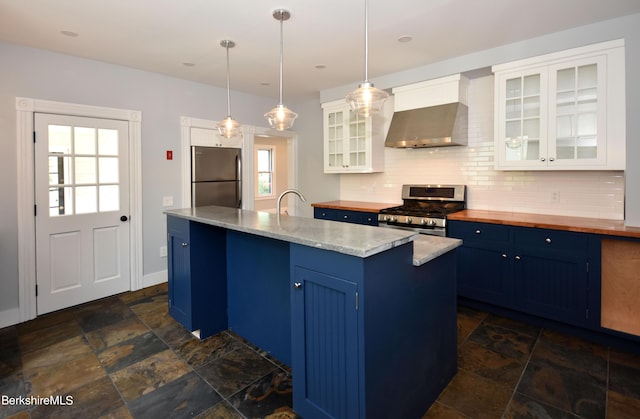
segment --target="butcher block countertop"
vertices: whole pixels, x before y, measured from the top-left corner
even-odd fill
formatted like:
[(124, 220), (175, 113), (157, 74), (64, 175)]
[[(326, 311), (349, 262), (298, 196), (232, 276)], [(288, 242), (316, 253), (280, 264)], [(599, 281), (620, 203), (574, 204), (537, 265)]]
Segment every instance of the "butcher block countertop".
[(448, 220), (470, 221), (487, 223), (551, 229), (606, 235), (636, 238), (640, 238), (640, 227), (627, 227), (622, 220), (613, 220), (593, 218), (576, 217), (497, 211), (467, 209), (447, 216)]
[(310, 204), (314, 207), (347, 210), (365, 212), (378, 213), (380, 210), (400, 205), (400, 204), (357, 201), (339, 200), (334, 201), (330, 201)]

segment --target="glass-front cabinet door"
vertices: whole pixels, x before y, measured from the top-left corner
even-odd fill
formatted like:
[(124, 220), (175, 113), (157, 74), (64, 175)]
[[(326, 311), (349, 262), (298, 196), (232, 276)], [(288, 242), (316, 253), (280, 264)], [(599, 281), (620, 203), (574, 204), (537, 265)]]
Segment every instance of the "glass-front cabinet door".
[(367, 173), (384, 171), (384, 136), (386, 131), (381, 128), (385, 120), (385, 116), (367, 117), (359, 115), (351, 110), (347, 102), (343, 100), (339, 100), (323, 104), (324, 154), (324, 173)]
[(551, 163), (555, 160), (562, 164), (573, 164), (582, 165), (586, 163), (604, 164), (606, 156), (606, 140), (605, 136), (606, 118), (606, 105), (603, 90), (606, 68), (603, 56), (583, 60), (573, 63), (569, 66), (560, 64), (550, 67), (551, 79), (550, 89), (553, 101), (550, 107), (551, 116), (550, 123), (551, 140), (549, 146), (549, 159)]
[(326, 160), (325, 164), (333, 168), (338, 168), (344, 165), (344, 112), (342, 109), (337, 111), (327, 111), (325, 118), (325, 133), (326, 149), (325, 156)]
[(506, 162), (516, 162), (523, 165), (538, 165), (541, 158), (547, 146), (545, 108), (543, 104), (546, 99), (543, 88), (546, 84), (546, 73), (535, 70), (531, 70), (508, 75), (502, 83), (504, 87), (500, 111), (502, 122), (499, 128), (501, 141), (500, 146), (500, 158)]
[(501, 170), (625, 170), (625, 97), (624, 44), (619, 40), (579, 48), (494, 66), (495, 80), (495, 168)]
[(350, 110), (349, 111), (349, 158), (348, 163), (349, 167), (367, 167), (369, 155), (367, 143), (367, 123), (366, 118)]

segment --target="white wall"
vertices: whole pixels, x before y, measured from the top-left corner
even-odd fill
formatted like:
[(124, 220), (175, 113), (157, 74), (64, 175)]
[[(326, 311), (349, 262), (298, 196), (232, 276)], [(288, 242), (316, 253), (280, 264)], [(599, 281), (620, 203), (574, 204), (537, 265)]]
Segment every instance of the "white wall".
[[(381, 202), (401, 202), (401, 187), (403, 183), (442, 183), (465, 184), (468, 188), (467, 204), (468, 208), (617, 219), (624, 219), (624, 172), (506, 172), (493, 170), (494, 141), (493, 132), (493, 75), (471, 80), (469, 90), (469, 143), (467, 147), (452, 147), (417, 149), (385, 149), (385, 169), (383, 173), (368, 175), (341, 175), (340, 198), (348, 200), (375, 200)], [(557, 193), (558, 201), (550, 199), (553, 192)]]
[(323, 164), (323, 127), (322, 120), (323, 116), (318, 95), (314, 95), (298, 101), (291, 107), (299, 114), (294, 127), (298, 135), (298, 188), (305, 196), (308, 202), (304, 203), (297, 202), (300, 209), (300, 215), (313, 217), (313, 209), (310, 204), (316, 202), (320, 202), (338, 199), (340, 191), (339, 182), (341, 178), (337, 175), (325, 175)]
[[(0, 43), (0, 146), (0, 260), (0, 312), (17, 307), (18, 301), (16, 185), (16, 125), (15, 96), (142, 111), (142, 192), (143, 270), (145, 277), (166, 276), (166, 258), (160, 258), (159, 247), (166, 245), (166, 226), (162, 196), (173, 196), (176, 203), (181, 202), (180, 137), (180, 116), (187, 115), (195, 118), (216, 119), (226, 116), (226, 90), (156, 74), (55, 53), (3, 43)], [(273, 107), (274, 99), (232, 92), (233, 116), (241, 123), (258, 126), (266, 125), (262, 115)], [(165, 150), (174, 150), (173, 160), (166, 161)]]

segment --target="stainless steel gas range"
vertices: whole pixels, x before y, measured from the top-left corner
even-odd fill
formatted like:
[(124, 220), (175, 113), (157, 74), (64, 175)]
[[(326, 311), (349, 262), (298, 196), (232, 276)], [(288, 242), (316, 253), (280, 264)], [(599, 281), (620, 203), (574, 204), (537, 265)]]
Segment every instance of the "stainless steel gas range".
[(403, 205), (381, 210), (378, 216), (378, 222), (381, 227), (387, 227), (398, 228), (415, 231), (424, 234), (446, 236), (446, 218), (448, 214), (466, 209), (466, 185), (407, 184), (402, 186), (402, 193)]

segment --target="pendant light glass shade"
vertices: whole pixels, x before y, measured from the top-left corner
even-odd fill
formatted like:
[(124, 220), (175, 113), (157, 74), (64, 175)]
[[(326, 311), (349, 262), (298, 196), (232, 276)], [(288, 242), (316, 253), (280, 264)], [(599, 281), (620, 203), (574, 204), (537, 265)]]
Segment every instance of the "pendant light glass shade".
[(283, 105), (282, 96), (283, 72), (283, 22), (289, 19), (291, 15), (287, 10), (278, 9), (273, 12), (273, 16), (275, 19), (280, 21), (280, 69), (279, 104), (273, 109), (265, 114), (264, 116), (267, 120), (271, 128), (281, 131), (291, 128), (298, 115)]
[(345, 99), (349, 104), (352, 110), (361, 115), (366, 116), (379, 112), (384, 104), (385, 100), (389, 97), (388, 93), (375, 87), (368, 79), (368, 63), (369, 59), (368, 44), (368, 0), (365, 0), (365, 80), (360, 84), (358, 89), (353, 91), (347, 95)]
[(230, 82), (229, 59), (229, 48), (233, 48), (235, 45), (234, 41), (226, 40), (220, 41), (220, 45), (226, 49), (227, 75), (227, 117), (217, 123), (217, 127), (219, 134), (225, 138), (230, 139), (241, 133), (241, 125), (231, 117), (230, 110)]

